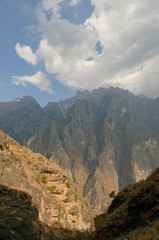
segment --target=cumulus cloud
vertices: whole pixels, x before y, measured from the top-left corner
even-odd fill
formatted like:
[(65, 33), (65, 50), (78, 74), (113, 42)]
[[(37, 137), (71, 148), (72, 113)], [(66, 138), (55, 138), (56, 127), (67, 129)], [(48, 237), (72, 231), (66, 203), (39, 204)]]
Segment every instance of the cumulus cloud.
[(31, 47), (29, 46), (21, 46), (18, 42), (15, 47), (15, 49), (18, 55), (23, 59), (27, 61), (27, 62), (33, 64), (31, 65), (36, 65), (37, 63), (37, 59), (38, 61), (36, 54), (33, 53)]
[[(37, 10), (38, 27), (42, 34), (42, 38), (36, 52), (37, 56), (44, 61), (46, 70), (49, 74), (56, 74), (57, 80), (64, 84), (73, 87), (91, 89), (101, 87), (107, 87), (111, 86), (125, 88), (137, 93), (143, 93), (155, 97), (159, 89), (159, 83), (158, 79), (159, 73), (158, 63), (159, 57), (159, 1), (155, 0), (150, 1), (148, 0), (140, 1), (136, 0), (130, 1), (106, 0), (89, 0), (90, 4), (94, 7), (92, 14), (85, 20), (83, 24), (74, 24), (62, 16), (62, 4), (66, 3), (64, 0), (42, 0)], [(70, 0), (66, 4), (73, 10), (74, 6), (79, 7), (79, 3), (86, 0)], [(24, 52), (22, 47), (17, 47)], [(100, 51), (97, 49), (100, 45)], [(32, 52), (30, 47), (28, 51)]]
[(47, 77), (43, 72), (40, 71), (35, 74), (31, 76), (14, 76), (12, 77), (13, 81), (14, 86), (15, 85), (18, 85), (23, 84), (21, 85), (26, 86), (26, 82), (27, 83), (33, 84), (36, 88), (37, 86), (41, 91), (45, 91), (51, 94), (52, 92), (53, 94), (52, 85), (50, 81)]

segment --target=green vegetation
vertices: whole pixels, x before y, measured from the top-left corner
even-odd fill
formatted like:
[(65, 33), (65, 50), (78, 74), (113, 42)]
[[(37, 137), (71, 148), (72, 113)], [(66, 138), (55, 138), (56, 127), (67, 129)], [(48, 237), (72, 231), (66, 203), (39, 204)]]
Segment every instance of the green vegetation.
[(66, 185), (68, 188), (71, 188), (72, 184), (71, 182), (67, 182)]
[(20, 158), (15, 158), (15, 161), (18, 162), (20, 161)]
[(45, 175), (42, 174), (44, 173), (39, 173), (37, 176), (37, 182), (41, 183), (39, 182), (41, 182), (45, 184), (47, 183), (47, 176)]
[(54, 184), (53, 186), (49, 186), (47, 189), (52, 193), (55, 191), (56, 187)]
[(45, 175), (41, 177), (41, 181), (46, 184), (47, 182), (47, 175), (46, 177)]
[(114, 198), (115, 196), (115, 191), (112, 191), (109, 195), (110, 198)]
[(43, 161), (43, 157), (41, 156), (39, 156), (38, 159), (39, 161)]
[(69, 192), (68, 191), (65, 195), (65, 196), (69, 196)]
[(75, 193), (75, 200), (77, 203), (78, 199), (78, 195), (79, 194)]

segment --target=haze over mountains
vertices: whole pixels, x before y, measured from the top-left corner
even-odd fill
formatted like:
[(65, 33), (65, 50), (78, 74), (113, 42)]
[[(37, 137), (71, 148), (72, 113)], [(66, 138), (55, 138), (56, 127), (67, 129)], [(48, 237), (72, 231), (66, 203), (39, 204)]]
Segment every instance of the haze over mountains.
[(103, 211), (109, 204), (111, 200), (109, 194), (113, 191), (117, 192), (128, 184), (144, 179), (159, 165), (159, 123), (159, 99), (151, 99), (141, 96), (136, 96), (129, 92), (118, 88), (113, 88), (105, 89), (101, 88), (90, 92), (80, 92), (74, 97), (58, 103), (49, 103), (43, 109), (32, 97), (26, 97), (7, 102), (0, 102), (0, 128), (21, 143), (27, 145), (35, 152), (41, 153), (64, 168), (70, 175), (77, 184), (81, 192), (98, 211)]

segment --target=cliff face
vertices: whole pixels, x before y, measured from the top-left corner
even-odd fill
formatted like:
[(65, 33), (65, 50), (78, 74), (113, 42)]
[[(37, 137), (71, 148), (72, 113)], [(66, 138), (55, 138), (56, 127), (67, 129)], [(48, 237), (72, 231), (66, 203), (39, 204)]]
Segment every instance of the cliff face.
[[(40, 224), (44, 227), (53, 229), (55, 234), (59, 235), (60, 229), (80, 230), (86, 230), (90, 229), (91, 225), (89, 221), (92, 217), (92, 211), (87, 202), (81, 198), (80, 194), (76, 186), (66, 172), (54, 163), (51, 162), (40, 154), (35, 154), (30, 150), (21, 146), (21, 145), (12, 139), (7, 135), (0, 131), (0, 180), (1, 188), (0, 186), (2, 208), (0, 210), (3, 214), (6, 213), (5, 219), (9, 219), (11, 215), (19, 221), (18, 226), (20, 226), (24, 220), (21, 215), (24, 215), (28, 221), (35, 221), (35, 230), (37, 224), (37, 228), (40, 229)], [(14, 236), (14, 230), (10, 225), (10, 229), (5, 230), (7, 235), (12, 231)], [(5, 228), (5, 223), (0, 220), (0, 229)], [(14, 225), (14, 220), (9, 222)], [(24, 213), (19, 210), (23, 209), (24, 207)], [(19, 211), (19, 214), (13, 214)], [(27, 208), (29, 212), (27, 216)], [(0, 238), (3, 239), (1, 235)]]
[(78, 184), (79, 188), (83, 194), (89, 201), (93, 205), (100, 211), (104, 209), (109, 205), (111, 200), (109, 194), (113, 191), (117, 192), (128, 184), (144, 179), (152, 172), (152, 170), (159, 166), (159, 142), (158, 137), (159, 129), (158, 125), (159, 115), (159, 101), (141, 97), (136, 97), (127, 91), (112, 88), (110, 89), (99, 89), (85, 95), (85, 99), (77, 100), (68, 110), (65, 119), (59, 123), (50, 125), (46, 129), (39, 132), (29, 140), (28, 145), (34, 152), (40, 152), (61, 166), (71, 174), (74, 181)]

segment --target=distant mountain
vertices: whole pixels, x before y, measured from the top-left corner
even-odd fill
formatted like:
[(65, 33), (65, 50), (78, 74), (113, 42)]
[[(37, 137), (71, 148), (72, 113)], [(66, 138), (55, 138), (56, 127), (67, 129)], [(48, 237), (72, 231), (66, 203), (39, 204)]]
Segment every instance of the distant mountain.
[(121, 239), (129, 240), (146, 240), (150, 239), (157, 240), (159, 239), (159, 168), (157, 168), (144, 182), (144, 180), (138, 183), (129, 185), (120, 192), (117, 195), (114, 199), (108, 210), (108, 212), (96, 217), (95, 222), (96, 229), (97, 231), (96, 236), (91, 239), (96, 240), (116, 240), (114, 239), (123, 240)]
[(43, 111), (38, 103), (31, 97), (27, 96), (20, 99), (16, 99), (11, 101), (5, 102), (1, 102), (0, 105), (0, 129), (1, 129), (7, 133), (12, 137), (21, 143), (25, 142), (27, 140), (39, 130), (41, 129), (39, 122), (40, 119), (43, 113)]
[(81, 197), (77, 187), (73, 182), (66, 172), (54, 163), (51, 162), (40, 154), (32, 153), (31, 150), (23, 147), (7, 135), (0, 131), (0, 206), (0, 239), (4, 240), (9, 239), (23, 239), (27, 240), (46, 239), (54, 240), (69, 239), (79, 239), (76, 234), (80, 235), (80, 231), (87, 231), (91, 229), (91, 222), (93, 210), (86, 201)]
[(38, 132), (28, 142), (28, 146), (35, 152), (40, 152), (61, 166), (71, 174), (73, 179), (78, 185), (82, 193), (89, 201), (93, 205), (100, 211), (104, 209), (110, 204), (111, 200), (109, 197), (110, 192), (114, 191), (117, 192), (128, 184), (144, 179), (159, 165), (159, 99), (152, 99), (135, 96), (129, 92), (118, 88), (102, 89), (93, 90), (91, 93), (87, 92), (83, 99), (76, 100), (72, 107), (68, 108), (65, 119), (55, 124), (51, 124), (45, 129)]
[(88, 90), (82, 93), (79, 90), (76, 96), (61, 102), (57, 103), (53, 102), (49, 102), (46, 107), (42, 108), (40, 106), (35, 99), (29, 96), (26, 96), (21, 99), (18, 98), (4, 102), (0, 102), (0, 129), (7, 133), (16, 140), (22, 144), (23, 144), (27, 141), (39, 130), (46, 128), (49, 124), (61, 121), (66, 117), (67, 110), (76, 102), (76, 100), (84, 98), (88, 94)]
[[(0, 103), (0, 128), (22, 143), (27, 141), (27, 146), (31, 148), (34, 152), (38, 152), (43, 154), (52, 161), (63, 167), (78, 185), (81, 192), (96, 209), (98, 212), (102, 211), (110, 204), (111, 200), (109, 194), (113, 191), (117, 192), (128, 184), (145, 179), (155, 168), (159, 166), (159, 99), (151, 99), (141, 96), (136, 96), (129, 92), (118, 88), (112, 88), (106, 89), (100, 88), (90, 92), (86, 91), (82, 92), (79, 91), (76, 96), (58, 103), (50, 103), (43, 109), (31, 98), (34, 103), (15, 110), (15, 105), (18, 106), (23, 102), (22, 99), (14, 102)], [(10, 104), (15, 104), (13, 109)]]

